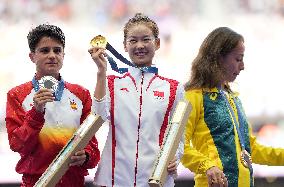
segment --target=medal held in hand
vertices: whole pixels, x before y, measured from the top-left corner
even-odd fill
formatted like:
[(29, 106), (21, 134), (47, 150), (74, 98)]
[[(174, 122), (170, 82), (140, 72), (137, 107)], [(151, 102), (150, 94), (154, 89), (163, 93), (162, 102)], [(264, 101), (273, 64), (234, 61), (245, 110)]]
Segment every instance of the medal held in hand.
[[(90, 41), (90, 45), (93, 47), (98, 47), (103, 48), (107, 50), (116, 58), (125, 64), (139, 69), (144, 72), (154, 73), (158, 73), (158, 68), (151, 66), (139, 67), (132, 63), (124, 57), (113, 48), (107, 41), (105, 37), (101, 35), (97, 35)], [(117, 64), (113, 58), (111, 56), (107, 55), (108, 62), (110, 63), (112, 70), (113, 70), (121, 74), (122, 74), (128, 71), (128, 68), (118, 68)]]
[(96, 36), (92, 39), (90, 43), (92, 45), (90, 46), (96, 47), (100, 47), (106, 49), (107, 43), (107, 41), (105, 37), (101, 35), (98, 35)]
[(59, 83), (58, 84), (58, 79), (57, 81), (54, 77), (50, 76), (46, 76), (42, 77), (39, 81), (38, 79), (39, 88), (46, 88), (52, 90), (52, 92), (54, 95), (56, 91), (57, 91)]
[(252, 160), (250, 155), (246, 150), (242, 150), (241, 153), (240, 157), (241, 159), (241, 163), (242, 163), (244, 167), (248, 168), (252, 167)]

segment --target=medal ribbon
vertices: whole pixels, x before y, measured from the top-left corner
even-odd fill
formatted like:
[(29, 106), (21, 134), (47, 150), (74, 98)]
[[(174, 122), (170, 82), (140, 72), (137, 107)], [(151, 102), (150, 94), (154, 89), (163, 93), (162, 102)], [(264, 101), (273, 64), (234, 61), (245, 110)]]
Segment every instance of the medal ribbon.
[[(55, 101), (60, 101), (63, 93), (64, 87), (64, 81), (61, 77), (61, 79), (62, 80), (58, 81), (58, 87), (56, 91), (54, 93)], [(36, 92), (40, 89), (39, 84), (35, 77), (35, 75), (32, 80), (32, 84), (35, 91)]]
[[(225, 99), (227, 107), (229, 108), (230, 112), (233, 117), (234, 122), (236, 127), (239, 138), (240, 144), (243, 152), (244, 149), (245, 151), (245, 143), (243, 137), (244, 139), (244, 135), (241, 130), (243, 129), (243, 116), (239, 113), (241, 113), (241, 111), (234, 97), (232, 97), (232, 98), (237, 110), (238, 118), (239, 120), (237, 121), (235, 114), (231, 105), (230, 104), (228, 99), (225, 94), (223, 90), (219, 89), (218, 89), (224, 99)], [(252, 165), (248, 163), (249, 169), (252, 174), (253, 170)]]
[[(108, 43), (107, 42), (106, 49), (108, 50), (118, 59), (125, 64), (129, 66), (131, 66), (139, 69), (143, 72), (153, 73), (157, 74), (158, 72), (158, 68), (150, 66), (146, 67), (139, 67), (135, 65), (129, 61), (125, 58), (119, 53)], [(117, 64), (114, 60), (113, 58), (108, 55), (107, 54), (107, 58), (111, 66), (112, 70), (113, 70), (121, 74), (128, 72), (128, 68), (118, 68)]]

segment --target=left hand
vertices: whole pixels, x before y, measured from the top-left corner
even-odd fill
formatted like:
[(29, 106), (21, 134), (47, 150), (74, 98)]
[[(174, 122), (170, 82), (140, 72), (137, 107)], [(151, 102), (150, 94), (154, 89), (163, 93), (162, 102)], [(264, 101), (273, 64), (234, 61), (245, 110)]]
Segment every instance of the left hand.
[(170, 161), (168, 167), (167, 168), (167, 172), (168, 170), (169, 174), (176, 174), (177, 172), (177, 166), (178, 166), (177, 162), (177, 158), (175, 156), (174, 159)]
[(81, 151), (77, 151), (72, 157), (71, 155), (71, 164), (70, 162), (69, 166), (82, 166), (84, 163), (87, 157), (86, 154), (85, 150), (79, 150)]

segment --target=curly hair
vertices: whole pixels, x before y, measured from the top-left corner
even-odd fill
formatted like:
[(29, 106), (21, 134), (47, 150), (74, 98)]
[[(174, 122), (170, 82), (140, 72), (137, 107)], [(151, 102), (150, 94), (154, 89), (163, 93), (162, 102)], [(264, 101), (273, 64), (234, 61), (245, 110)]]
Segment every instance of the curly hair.
[(34, 28), (30, 31), (29, 32), (27, 36), (28, 42), (29, 47), (31, 52), (35, 52), (36, 47), (40, 40), (44, 37), (48, 37), (52, 38), (56, 40), (62, 44), (63, 48), (65, 47), (65, 37), (63, 31), (58, 27), (54, 25), (46, 24), (41, 24)]
[(124, 30), (124, 41), (126, 41), (127, 35), (129, 31), (130, 28), (135, 25), (142, 24), (140, 23), (144, 24), (151, 29), (155, 38), (158, 38), (159, 36), (159, 29), (156, 22), (151, 19), (147, 16), (146, 16), (141, 13), (136, 13), (134, 17), (130, 18), (126, 24), (125, 23)]
[(224, 77), (224, 70), (219, 60), (220, 58), (225, 56), (231, 52), (238, 44), (241, 40), (243, 43), (244, 39), (243, 36), (237, 33), (231, 29), (227, 27), (219, 27), (212, 31), (205, 39), (200, 46), (198, 54), (192, 63), (191, 72), (191, 76), (189, 80), (185, 85), (185, 90), (200, 88), (213, 88), (218, 86), (218, 85)]

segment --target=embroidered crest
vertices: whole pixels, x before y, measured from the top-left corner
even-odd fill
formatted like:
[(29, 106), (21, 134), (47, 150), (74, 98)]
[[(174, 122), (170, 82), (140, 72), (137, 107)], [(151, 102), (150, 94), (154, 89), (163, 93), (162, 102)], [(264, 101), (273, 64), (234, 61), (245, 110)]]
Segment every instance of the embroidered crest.
[(77, 110), (77, 104), (73, 99), (72, 102), (70, 98), (69, 100), (70, 102), (70, 106), (73, 110)]
[(217, 97), (217, 93), (211, 93), (209, 98), (214, 101), (215, 101)]
[(164, 92), (160, 91), (153, 91), (155, 99), (163, 100), (164, 98)]

